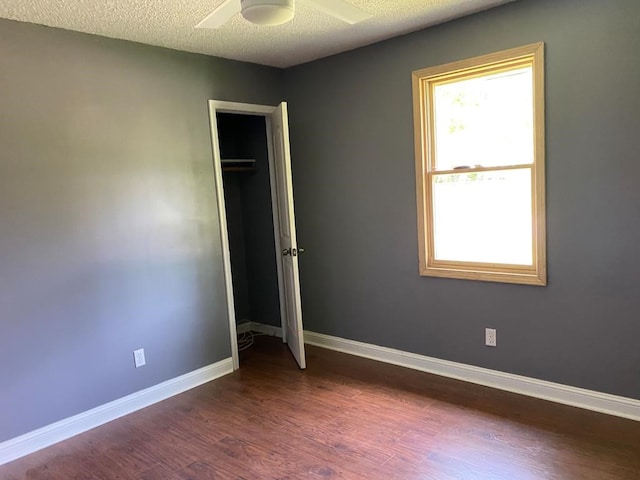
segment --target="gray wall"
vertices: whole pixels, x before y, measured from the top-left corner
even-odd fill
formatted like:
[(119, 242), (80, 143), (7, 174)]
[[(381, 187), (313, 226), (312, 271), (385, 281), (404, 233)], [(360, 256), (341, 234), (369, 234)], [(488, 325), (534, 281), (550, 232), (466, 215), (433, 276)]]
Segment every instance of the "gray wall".
[[(247, 274), (246, 251), (242, 202), (242, 192), (241, 187), (242, 177), (235, 172), (223, 173), (224, 192), (231, 265), (234, 299), (234, 306), (237, 325), (250, 320), (251, 312), (249, 294), (249, 279)], [(222, 158), (237, 158), (236, 156), (227, 157)]]
[[(285, 74), (286, 96), (289, 101), (294, 182), (299, 242), (308, 249), (300, 264), (305, 329), (446, 359), (640, 399), (640, 291), (639, 216), (640, 208), (640, 94), (640, 3), (635, 0), (522, 0), (515, 3), (406, 36), (287, 70)], [(549, 286), (537, 287), (420, 277), (418, 271), (415, 188), (410, 74), (417, 69), (539, 41), (546, 42), (547, 213)], [(484, 327), (497, 327), (498, 348), (484, 347)]]
[[(30, 25), (0, 19), (0, 442), (230, 356), (207, 108), (208, 98), (270, 104), (281, 101), (282, 71)], [(134, 370), (132, 350), (142, 347), (146, 350), (148, 365)]]

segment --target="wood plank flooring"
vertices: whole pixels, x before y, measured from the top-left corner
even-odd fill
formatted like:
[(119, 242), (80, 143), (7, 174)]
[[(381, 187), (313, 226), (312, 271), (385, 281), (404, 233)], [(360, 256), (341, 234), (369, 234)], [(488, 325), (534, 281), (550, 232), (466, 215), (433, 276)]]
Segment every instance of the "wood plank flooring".
[(288, 351), (278, 339), (262, 337), (243, 354), (240, 371), (1, 467), (1, 480), (80, 480), (122, 480), (353, 479), (514, 480), (565, 479), (596, 480), (625, 479), (640, 480), (640, 423), (533, 399), (308, 346), (308, 370), (299, 371)]

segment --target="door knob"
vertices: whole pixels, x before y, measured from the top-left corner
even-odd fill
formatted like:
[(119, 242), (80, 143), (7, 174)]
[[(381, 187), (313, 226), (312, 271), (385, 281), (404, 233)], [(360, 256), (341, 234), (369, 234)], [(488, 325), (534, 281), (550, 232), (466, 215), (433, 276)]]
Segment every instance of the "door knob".
[(305, 249), (303, 248), (295, 249), (297, 248), (288, 248), (282, 250), (282, 255), (285, 256), (289, 255), (294, 256), (304, 253)]

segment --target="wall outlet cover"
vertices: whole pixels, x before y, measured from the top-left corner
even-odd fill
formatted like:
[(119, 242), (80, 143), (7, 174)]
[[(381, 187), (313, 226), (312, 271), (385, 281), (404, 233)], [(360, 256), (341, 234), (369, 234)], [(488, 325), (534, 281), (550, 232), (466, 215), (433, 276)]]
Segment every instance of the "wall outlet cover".
[(135, 367), (138, 368), (143, 366), (146, 365), (145, 353), (143, 348), (141, 349), (136, 350), (132, 353), (134, 354), (134, 359)]
[(485, 345), (487, 346), (496, 347), (497, 345), (497, 334), (496, 329), (489, 328), (485, 328)]

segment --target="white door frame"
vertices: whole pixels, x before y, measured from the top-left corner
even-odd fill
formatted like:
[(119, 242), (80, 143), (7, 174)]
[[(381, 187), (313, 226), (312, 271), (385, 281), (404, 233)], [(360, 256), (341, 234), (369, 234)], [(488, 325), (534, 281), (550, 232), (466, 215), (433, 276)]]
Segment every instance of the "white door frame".
[(217, 124), (217, 113), (231, 113), (265, 117), (271, 196), (272, 213), (274, 228), (274, 234), (277, 275), (282, 333), (285, 343), (286, 327), (284, 323), (285, 301), (283, 291), (283, 275), (280, 257), (281, 249), (279, 236), (275, 233), (280, 231), (276, 187), (275, 170), (270, 115), (275, 112), (277, 107), (215, 100), (209, 100), (209, 111), (214, 169), (214, 174), (220, 230), (224, 276), (233, 365), (234, 370), (239, 369), (239, 362), (232, 274), (223, 181), (220, 147)]

